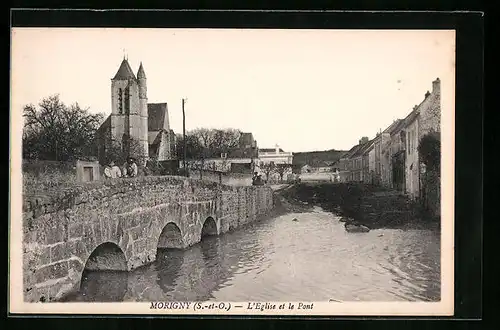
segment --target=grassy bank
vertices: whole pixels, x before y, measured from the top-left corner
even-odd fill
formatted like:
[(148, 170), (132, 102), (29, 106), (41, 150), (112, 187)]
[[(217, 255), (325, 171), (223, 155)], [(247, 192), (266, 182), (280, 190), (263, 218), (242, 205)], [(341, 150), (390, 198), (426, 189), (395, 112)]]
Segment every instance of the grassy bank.
[(321, 207), (325, 210), (342, 216), (352, 218), (358, 222), (372, 229), (381, 228), (414, 229), (439, 229), (439, 219), (426, 217), (415, 203), (410, 202), (406, 197), (389, 195), (384, 197), (385, 190), (379, 187), (369, 185), (353, 184), (309, 183), (301, 183), (279, 192), (282, 207), (293, 212), (304, 212), (316, 205)]

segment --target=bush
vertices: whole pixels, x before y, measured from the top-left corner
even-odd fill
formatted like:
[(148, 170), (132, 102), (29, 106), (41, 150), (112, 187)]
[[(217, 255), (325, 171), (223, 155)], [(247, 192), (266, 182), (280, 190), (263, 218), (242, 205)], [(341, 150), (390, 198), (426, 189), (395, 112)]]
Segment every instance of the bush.
[(97, 156), (97, 150), (95, 142), (95, 138), (97, 130), (104, 117), (104, 114), (91, 114), (88, 109), (82, 108), (76, 103), (70, 106), (66, 105), (59, 99), (59, 95), (52, 95), (42, 100), (37, 107), (31, 104), (24, 106), (23, 110), (24, 124), (23, 130), (22, 145), (23, 158), (28, 158), (44, 160), (67, 161), (82, 159), (87, 156)]
[(440, 136), (438, 132), (430, 132), (423, 137), (420, 141), (418, 148), (418, 150), (422, 163), (424, 163), (429, 170), (436, 170), (440, 168), (440, 156), (441, 158), (440, 147), (441, 142), (440, 140)]

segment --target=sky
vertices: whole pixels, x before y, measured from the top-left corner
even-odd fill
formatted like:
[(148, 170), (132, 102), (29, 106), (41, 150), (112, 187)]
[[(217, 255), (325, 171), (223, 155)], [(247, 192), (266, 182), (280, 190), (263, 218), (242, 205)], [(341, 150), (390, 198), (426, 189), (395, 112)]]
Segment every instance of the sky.
[(111, 80), (125, 55), (136, 74), (141, 60), (146, 73), (149, 103), (168, 102), (171, 129), (182, 134), (182, 98), (188, 98), (185, 106), (187, 131), (199, 127), (218, 128), (234, 128), (253, 133), (260, 148), (272, 148), (277, 144), (286, 151), (296, 152), (333, 149), (348, 150), (363, 136), (372, 138), (398, 118), (403, 118), (424, 99), (425, 92), (432, 89), (432, 81), (440, 77), (443, 97), (454, 98), (455, 34), (453, 30), (270, 30), (164, 29), (80, 28), (14, 28), (11, 37), (11, 110), (14, 117), (20, 118), (25, 104), (36, 104), (45, 97), (58, 93), (65, 104), (78, 103), (93, 113), (111, 114)]

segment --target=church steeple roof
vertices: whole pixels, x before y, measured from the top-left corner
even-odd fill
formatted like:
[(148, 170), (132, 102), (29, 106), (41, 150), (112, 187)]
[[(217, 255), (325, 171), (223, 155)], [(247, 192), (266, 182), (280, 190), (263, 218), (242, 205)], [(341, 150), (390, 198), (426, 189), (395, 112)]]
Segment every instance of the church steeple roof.
[(145, 72), (143, 66), (141, 61), (140, 66), (137, 73), (137, 78), (140, 79), (145, 79), (146, 77)]
[(116, 74), (113, 79), (114, 80), (122, 80), (135, 79), (135, 76), (127, 60), (127, 59), (124, 58)]

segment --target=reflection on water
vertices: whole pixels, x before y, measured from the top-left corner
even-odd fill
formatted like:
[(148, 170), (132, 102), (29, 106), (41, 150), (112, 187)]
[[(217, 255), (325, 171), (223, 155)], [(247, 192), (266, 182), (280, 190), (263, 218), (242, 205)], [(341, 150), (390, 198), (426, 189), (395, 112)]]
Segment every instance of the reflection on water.
[(64, 301), (93, 302), (112, 302), (123, 301), (128, 288), (128, 272), (124, 271), (96, 271), (84, 270), (81, 281), (80, 291), (77, 293), (65, 298)]
[(368, 233), (348, 233), (335, 216), (316, 207), (312, 213), (288, 214), (248, 226), (240, 230), (216, 237), (207, 237), (201, 242), (185, 251), (168, 249), (158, 251), (156, 262), (128, 273), (127, 280), (121, 275), (111, 278), (109, 273), (95, 273), (87, 277), (89, 283), (82, 287), (82, 293), (96, 301), (139, 301), (168, 300), (183, 301), (206, 300), (237, 301), (275, 301), (296, 300), (327, 301), (331, 299), (346, 301), (435, 301), (440, 300), (440, 232), (421, 230), (373, 230)]
[(177, 249), (158, 249), (156, 257), (156, 269), (158, 273), (158, 277), (157, 282), (158, 284), (164, 292), (170, 292), (174, 287), (176, 278), (178, 277), (180, 270), (184, 260), (184, 251)]

